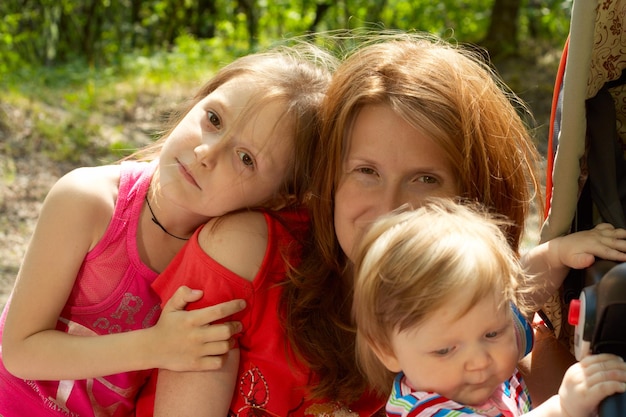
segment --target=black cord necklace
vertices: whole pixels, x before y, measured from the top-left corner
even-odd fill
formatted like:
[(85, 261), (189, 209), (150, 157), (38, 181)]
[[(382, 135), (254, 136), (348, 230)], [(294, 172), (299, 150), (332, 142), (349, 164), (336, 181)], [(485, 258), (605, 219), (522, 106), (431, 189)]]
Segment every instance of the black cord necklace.
[(152, 217), (152, 221), (158, 226), (168, 235), (177, 239), (185, 241), (189, 240), (189, 238), (184, 238), (173, 234), (166, 230), (166, 228), (159, 222), (154, 213), (151, 207), (147, 194), (146, 193), (145, 200), (146, 202)]

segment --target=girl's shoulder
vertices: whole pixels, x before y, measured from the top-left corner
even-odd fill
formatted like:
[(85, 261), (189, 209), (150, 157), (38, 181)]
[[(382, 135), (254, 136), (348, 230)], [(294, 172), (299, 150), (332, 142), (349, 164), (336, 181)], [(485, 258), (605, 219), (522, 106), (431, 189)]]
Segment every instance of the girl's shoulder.
[(81, 224), (88, 230), (92, 231), (94, 240), (102, 234), (108, 225), (115, 207), (118, 193), (120, 174), (120, 166), (108, 165), (109, 166), (85, 167), (75, 169), (62, 176), (53, 186), (46, 197), (42, 209), (42, 213), (53, 218), (71, 218), (75, 224)]
[(77, 168), (65, 174), (54, 184), (47, 197), (59, 197), (72, 199), (76, 202), (91, 204), (95, 204), (99, 203), (104, 204), (111, 203), (114, 205), (117, 197), (120, 177), (120, 166), (114, 165), (106, 165), (108, 166), (88, 167)]

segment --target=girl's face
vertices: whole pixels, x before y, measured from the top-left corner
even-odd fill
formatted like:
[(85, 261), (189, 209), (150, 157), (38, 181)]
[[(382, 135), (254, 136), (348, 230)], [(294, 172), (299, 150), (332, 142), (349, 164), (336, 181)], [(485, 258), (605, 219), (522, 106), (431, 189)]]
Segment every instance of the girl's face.
[(379, 217), (406, 203), (416, 207), (429, 197), (454, 197), (460, 193), (451, 165), (440, 147), (409, 124), (385, 105), (369, 105), (362, 108), (355, 120), (342, 166), (342, 172), (335, 196), (334, 222), (338, 240), (345, 254), (352, 260), (355, 244), (368, 226)]
[(510, 308), (495, 297), (485, 297), (464, 315), (460, 306), (465, 306), (467, 294), (459, 294), (431, 314), (416, 328), (393, 333), (391, 340), (393, 352), (384, 354), (378, 353), (385, 366), (393, 372), (403, 371), (411, 388), (417, 391), (435, 392), (447, 398), (466, 405), (477, 406), (484, 404), (499, 386), (513, 375), (518, 359), (518, 351), (512, 313)]
[(239, 117), (256, 91), (255, 84), (252, 79), (243, 76), (226, 82), (194, 106), (172, 132), (165, 143), (160, 156), (160, 187), (162, 194), (179, 206), (193, 212), (209, 217), (219, 216), (234, 210), (266, 204), (277, 192), (293, 160), (294, 146), (289, 124), (283, 121), (277, 124), (286, 109), (281, 101), (271, 101), (244, 119)]

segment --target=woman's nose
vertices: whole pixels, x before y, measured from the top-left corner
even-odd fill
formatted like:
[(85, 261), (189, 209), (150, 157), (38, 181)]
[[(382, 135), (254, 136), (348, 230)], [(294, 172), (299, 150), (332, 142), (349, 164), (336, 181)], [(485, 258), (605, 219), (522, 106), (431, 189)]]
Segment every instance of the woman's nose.
[(403, 194), (401, 187), (388, 187), (381, 199), (380, 204), (380, 215), (388, 213), (409, 202), (409, 198)]

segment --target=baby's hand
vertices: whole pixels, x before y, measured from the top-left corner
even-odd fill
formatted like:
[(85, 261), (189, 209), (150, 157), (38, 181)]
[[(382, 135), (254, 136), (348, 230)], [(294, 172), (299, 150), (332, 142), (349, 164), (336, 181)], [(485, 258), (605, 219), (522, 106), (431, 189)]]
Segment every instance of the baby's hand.
[(580, 269), (591, 266), (597, 257), (607, 260), (626, 262), (626, 230), (618, 228), (614, 228), (611, 224), (605, 223), (601, 223), (592, 229), (574, 233), (561, 237), (555, 239), (551, 242), (552, 246), (552, 250), (556, 250), (558, 258), (561, 264), (571, 268)]
[(620, 356), (609, 354), (598, 354), (585, 357), (579, 362), (571, 366), (566, 372), (559, 390), (559, 396), (561, 408), (569, 417), (587, 417), (594, 414), (600, 402), (608, 396), (626, 391), (626, 365)]

